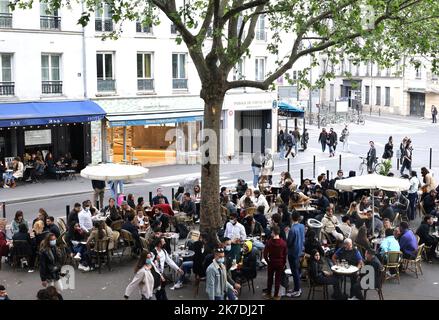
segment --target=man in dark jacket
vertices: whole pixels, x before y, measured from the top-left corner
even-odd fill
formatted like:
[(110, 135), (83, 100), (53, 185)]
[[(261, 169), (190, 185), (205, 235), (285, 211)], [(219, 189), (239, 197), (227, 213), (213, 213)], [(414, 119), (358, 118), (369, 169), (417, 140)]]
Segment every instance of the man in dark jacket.
[[(285, 155), (285, 159), (287, 159), (290, 154), (291, 152), (292, 154), (292, 148), (296, 145), (296, 141), (295, 139), (292, 131), (288, 132), (290, 133), (285, 132), (285, 144), (287, 151)], [(293, 158), (295, 155), (294, 153)]]
[(62, 290), (62, 285), (60, 281), (61, 261), (61, 252), (57, 249), (56, 244), (56, 238), (54, 234), (48, 234), (46, 238), (43, 240), (40, 252), (39, 253), (40, 256), (39, 263), (40, 276), (43, 287), (46, 287), (51, 285), (55, 286), (58, 290)]
[(330, 128), (330, 131), (327, 139), (328, 141), (330, 156), (331, 157), (335, 156), (335, 152), (337, 143), (337, 135), (333, 128)]
[(73, 210), (69, 213), (67, 221), (67, 227), (72, 226), (76, 223), (79, 223), (79, 219), (78, 215), (80, 211), (81, 213), (81, 204), (79, 203), (75, 203)]
[(161, 198), (164, 198), (166, 204), (169, 204), (167, 197), (163, 195), (163, 190), (162, 188), (158, 188), (157, 190), (157, 194), (156, 196), (152, 198), (152, 201), (151, 206), (158, 205)]
[(256, 221), (255, 221), (254, 217), (250, 215), (245, 218), (243, 225), (245, 229), (247, 236), (261, 236), (261, 235), (264, 231), (260, 223)]
[(386, 218), (390, 220), (390, 222), (393, 222), (395, 218), (395, 213), (393, 209), (390, 205), (389, 199), (387, 198), (388, 199), (384, 199), (384, 203), (382, 211), (381, 216), (383, 219)]
[(420, 239), (418, 244), (424, 244), (430, 248), (427, 252), (428, 258), (431, 262), (432, 259), (435, 255), (435, 251), (436, 247), (438, 244), (438, 238), (434, 237), (435, 236), (430, 235), (430, 231), (433, 226), (434, 222), (433, 221), (433, 217), (430, 215), (425, 215), (423, 221), (416, 232)]
[(187, 216), (191, 217), (195, 215), (196, 215), (196, 206), (194, 202), (192, 201), (190, 193), (189, 194), (188, 192), (184, 194), (184, 198), (183, 202), (180, 206), (181, 211), (185, 212)]
[(261, 224), (262, 227), (265, 233), (266, 233), (267, 227), (268, 222), (266, 217), (265, 216), (264, 211), (265, 213), (265, 207), (263, 206), (259, 206), (256, 211), (254, 217), (255, 221), (256, 221)]
[(426, 214), (431, 215), (436, 215), (436, 209), (435, 211), (436, 203), (437, 199), (436, 201), (437, 194), (436, 190), (431, 190), (429, 194), (427, 196), (426, 195), (423, 201), (423, 206), (426, 213)]
[(370, 148), (367, 154), (367, 162), (368, 172), (373, 172), (373, 165), (376, 161), (376, 151), (373, 140), (368, 143), (370, 144)]
[(317, 209), (319, 211), (315, 212), (316, 216), (316, 220), (317, 218), (317, 216), (321, 216), (322, 219), (324, 214), (325, 214), (330, 203), (327, 197), (323, 195), (323, 193), (322, 189), (317, 189), (316, 192), (317, 199), (316, 203)]
[(318, 142), (321, 143), (322, 148), (322, 152), (325, 152), (326, 148), (327, 141), (327, 137), (328, 133), (327, 133), (325, 128), (322, 128), (322, 130), (319, 136)]
[(46, 220), (46, 224), (48, 228), (48, 231), (54, 234), (58, 239), (60, 235), (60, 231), (59, 228), (54, 222), (54, 218), (53, 216), (49, 216)]

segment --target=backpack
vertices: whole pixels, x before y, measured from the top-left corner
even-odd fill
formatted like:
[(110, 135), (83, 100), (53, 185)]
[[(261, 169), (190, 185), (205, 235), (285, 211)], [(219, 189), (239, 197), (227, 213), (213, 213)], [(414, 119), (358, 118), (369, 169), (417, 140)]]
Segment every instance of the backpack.
[(293, 146), (293, 138), (289, 133), (286, 138), (286, 145), (289, 146)]

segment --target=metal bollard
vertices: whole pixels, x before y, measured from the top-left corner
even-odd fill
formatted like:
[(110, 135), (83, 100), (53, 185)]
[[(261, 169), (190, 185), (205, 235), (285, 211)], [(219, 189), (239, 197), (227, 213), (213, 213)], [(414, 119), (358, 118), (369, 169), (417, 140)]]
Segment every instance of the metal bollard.
[(329, 170), (327, 170), (326, 173), (326, 177), (329, 181), (330, 177), (329, 174)]
[(397, 170), (399, 171), (400, 164), (400, 160), (398, 157), (397, 162)]
[(67, 218), (66, 222), (67, 222), (70, 211), (70, 205), (66, 205), (66, 220)]
[(300, 169), (300, 185), (303, 185), (304, 177), (303, 169)]
[(149, 195), (149, 201), (151, 206), (153, 206), (152, 200), (153, 196), (152, 198), (152, 193), (150, 190)]
[(432, 148), (430, 148), (430, 153), (429, 164), (429, 168), (431, 171), (432, 165)]
[(287, 163), (287, 171), (290, 172), (290, 158), (288, 158)]
[(339, 158), (339, 170), (343, 169), (342, 168), (342, 156), (340, 153)]
[(175, 193), (175, 191), (173, 187), (171, 190), (171, 199), (174, 199)]
[(316, 157), (314, 154), (313, 159), (313, 178), (315, 178), (316, 163)]
[(98, 199), (96, 202), (96, 207), (99, 211), (100, 209), (100, 203)]
[(6, 219), (6, 202), (2, 202), (2, 206), (3, 218)]

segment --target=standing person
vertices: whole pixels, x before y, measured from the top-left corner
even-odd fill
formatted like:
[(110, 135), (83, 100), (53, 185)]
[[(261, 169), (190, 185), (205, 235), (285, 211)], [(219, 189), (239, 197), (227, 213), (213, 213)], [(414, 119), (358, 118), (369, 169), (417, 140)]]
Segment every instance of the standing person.
[(385, 144), (384, 151), (382, 158), (385, 159), (391, 159), (393, 156), (393, 138), (394, 137), (390, 136), (387, 143)]
[(104, 203), (105, 185), (105, 181), (96, 180), (92, 180), (92, 185), (94, 192), (93, 204), (96, 205), (98, 200), (99, 200), (98, 210), (102, 208)]
[(143, 251), (136, 266), (134, 270), (135, 275), (133, 279), (127, 287), (125, 291), (124, 298), (128, 299), (137, 286), (141, 294), (141, 300), (151, 300), (152, 298), (154, 289), (160, 284), (160, 276), (152, 260), (152, 254), (148, 252)]
[(272, 185), (272, 180), (274, 168), (274, 161), (272, 157), (271, 150), (269, 149), (266, 150), (266, 155), (264, 161), (262, 173), (263, 176), (267, 176), (268, 178), (269, 184)]
[(61, 254), (60, 250), (56, 246), (56, 237), (53, 233), (49, 233), (46, 237), (41, 243), (40, 254), (39, 252), (40, 258), (39, 262), (40, 276), (43, 287), (51, 286), (55, 286), (59, 292), (63, 290), (62, 283), (60, 279), (61, 261)]
[[(279, 292), (281, 277), (283, 271), (285, 266), (288, 252), (286, 242), (280, 238), (280, 227), (276, 225), (272, 227), (272, 233), (273, 237), (268, 241), (264, 251), (264, 257), (268, 264), (267, 274), (268, 273), (267, 283), (268, 293), (264, 296), (268, 299), (280, 300)], [(273, 275), (275, 278), (275, 283), (274, 296), (271, 295), (273, 283)]]
[(368, 171), (369, 173), (373, 172), (373, 165), (376, 161), (376, 151), (373, 140), (369, 142), (370, 148), (367, 154), (367, 165)]
[(301, 142), (303, 150), (306, 150), (307, 149), (307, 145), (309, 140), (309, 134), (307, 129), (304, 129), (301, 140)]
[(285, 138), (283, 130), (280, 130), (278, 136), (278, 143), (279, 159), (280, 159), (284, 158), (285, 154)]
[(438, 113), (437, 109), (435, 105), (432, 105), (431, 114), (432, 112), (432, 123), (437, 123), (437, 113)]
[(343, 151), (345, 151), (349, 152), (349, 142), (348, 144), (349, 134), (350, 134), (348, 129), (348, 125), (345, 125), (345, 128), (342, 130), (340, 140), (343, 144)]
[(418, 191), (421, 184), (417, 176), (417, 172), (415, 171), (411, 171), (410, 174), (410, 178), (409, 183), (410, 181), (410, 187), (408, 191), (408, 195), (409, 203), (410, 203), (409, 208), (408, 217), (410, 221), (414, 220), (416, 216), (416, 206), (418, 199)]
[(287, 245), (288, 243), (288, 259), (293, 277), (294, 283), (294, 291), (288, 296), (297, 298), (301, 296), (302, 292), (300, 285), (300, 258), (303, 254), (304, 246), (304, 239), (305, 235), (304, 230), (304, 225), (299, 222), (300, 215), (296, 210), (292, 214), (292, 224), (288, 234)]
[(215, 248), (214, 253), (214, 258), (212, 262), (209, 266), (206, 271), (206, 291), (208, 295), (209, 300), (225, 300), (228, 295), (228, 291), (231, 290), (237, 296), (237, 291), (227, 280), (227, 271), (225, 265), (225, 254), (223, 246)]
[(262, 164), (262, 160), (263, 162), (262, 156), (260, 152), (255, 152), (254, 156), (252, 158), (252, 164), (251, 164), (253, 175), (253, 184), (254, 188), (257, 188), (258, 183), (260, 174), (261, 172)]
[(425, 197), (424, 194), (426, 195), (427, 194), (432, 190), (436, 189), (436, 183), (432, 175), (426, 167), (422, 167), (421, 170), (421, 174), (423, 178), (423, 182), (422, 187), (423, 196), (422, 199)]
[(403, 155), (403, 160), (400, 172), (400, 173), (402, 176), (404, 172), (406, 168), (407, 169), (410, 171), (411, 171), (412, 161), (412, 155), (413, 149), (411, 145), (411, 140), (409, 139), (408, 138), (404, 154)]
[(326, 148), (327, 140), (327, 135), (328, 135), (325, 128), (322, 128), (322, 130), (319, 136), (318, 140), (319, 144), (320, 142), (322, 147), (322, 152), (325, 152)]
[(399, 148), (398, 153), (397, 155), (400, 161), (401, 166), (403, 162), (404, 153), (405, 155), (405, 150), (408, 138), (409, 137), (404, 137), (401, 143), (400, 144)]
[(296, 155), (292, 153), (292, 148), (295, 146), (296, 142), (292, 133), (292, 131), (288, 132), (290, 133), (285, 132), (285, 144), (287, 151), (285, 157), (286, 160), (290, 154), (291, 152), (293, 159), (295, 156)]
[(117, 199), (118, 196), (117, 187), (116, 181), (108, 181), (108, 185), (109, 185), (112, 196), (112, 198)]
[(334, 157), (337, 143), (337, 133), (332, 129), (334, 128), (330, 128), (330, 131), (328, 136), (327, 141), (329, 147), (330, 157)]
[(293, 134), (295, 142), (296, 142), (294, 146), (295, 148), (295, 153), (297, 156), (298, 150), (298, 145), (301, 139), (301, 135), (299, 130), (298, 127), (295, 127), (295, 129), (292, 134)]

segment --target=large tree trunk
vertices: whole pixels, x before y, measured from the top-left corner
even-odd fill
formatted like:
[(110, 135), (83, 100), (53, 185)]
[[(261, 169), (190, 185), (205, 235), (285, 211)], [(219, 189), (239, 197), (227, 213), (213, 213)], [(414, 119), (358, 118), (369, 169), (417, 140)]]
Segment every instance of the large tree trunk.
[(224, 92), (221, 91), (209, 90), (209, 92), (202, 90), (201, 96), (205, 102), (204, 115), (203, 140), (203, 144), (201, 148), (201, 181), (202, 191), (200, 219), (200, 230), (207, 233), (209, 236), (208, 243), (213, 246), (218, 242), (217, 231), (222, 227), (222, 221), (220, 207), (219, 194), (220, 182), (219, 178), (220, 168), (220, 126), (222, 107), (224, 99)]

